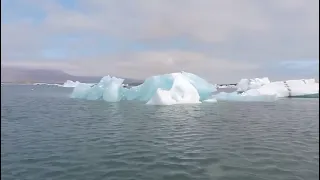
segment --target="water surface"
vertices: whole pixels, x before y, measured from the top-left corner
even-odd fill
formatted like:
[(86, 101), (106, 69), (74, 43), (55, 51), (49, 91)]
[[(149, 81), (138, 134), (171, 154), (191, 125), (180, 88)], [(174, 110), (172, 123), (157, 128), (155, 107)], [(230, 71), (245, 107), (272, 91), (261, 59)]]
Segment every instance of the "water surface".
[(68, 88), (63, 88), (51, 86), (25, 86), (3, 85), (1, 89), (1, 180), (21, 179), (94, 180), (106, 179), (115, 180), (134, 179), (138, 180), (179, 179), (186, 180), (190, 179), (243, 180), (263, 179), (268, 180), (315, 180), (319, 178), (319, 99), (286, 99), (273, 102), (225, 102), (190, 105), (158, 106), (148, 106), (140, 102), (128, 101), (117, 103), (109, 103), (102, 101), (89, 101), (72, 99), (68, 97), (72, 90)]

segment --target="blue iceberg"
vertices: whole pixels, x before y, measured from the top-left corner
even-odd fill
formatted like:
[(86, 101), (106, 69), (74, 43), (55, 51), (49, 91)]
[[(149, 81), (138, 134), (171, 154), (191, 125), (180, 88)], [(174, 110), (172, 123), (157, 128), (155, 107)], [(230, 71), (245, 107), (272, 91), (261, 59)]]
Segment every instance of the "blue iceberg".
[(72, 98), (77, 98), (91, 100), (104, 100), (108, 102), (117, 102), (123, 100), (139, 100), (151, 105), (170, 105), (175, 104), (198, 103), (211, 97), (212, 93), (216, 91), (216, 86), (207, 82), (207, 81), (191, 73), (183, 72), (179, 73), (175, 73), (153, 76), (146, 79), (143, 84), (129, 88), (123, 86), (124, 79), (108, 76), (103, 77), (98, 84), (92, 85), (79, 83), (74, 89), (71, 95)]
[(71, 95), (72, 98), (77, 98), (91, 100), (98, 100), (102, 99), (109, 102), (116, 102), (120, 100), (121, 100), (122, 96), (121, 89), (124, 79), (117, 78), (109, 76), (106, 76), (102, 78), (98, 84), (94, 84), (94, 85), (90, 84), (80, 83), (75, 87)]

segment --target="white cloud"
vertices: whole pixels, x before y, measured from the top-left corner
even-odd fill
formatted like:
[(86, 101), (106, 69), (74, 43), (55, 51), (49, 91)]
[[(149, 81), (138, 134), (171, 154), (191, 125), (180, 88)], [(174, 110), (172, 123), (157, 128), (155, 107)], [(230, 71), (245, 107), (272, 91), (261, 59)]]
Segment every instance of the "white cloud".
[[(134, 39), (155, 39), (185, 35), (200, 41), (217, 42), (232, 39), (234, 35), (251, 33), (263, 35), (267, 35), (279, 29), (281, 24), (282, 28), (291, 25), (299, 24), (302, 33), (307, 34), (311, 32), (316, 33), (313, 29), (318, 29), (317, 22), (319, 11), (319, 0), (271, 0), (267, 1), (245, 0), (204, 0), (200, 1), (184, 0), (155, 0), (151, 1), (139, 0), (132, 1), (122, 0), (81, 0), (77, 9), (68, 9), (59, 4), (52, 1), (36, 1), (40, 7), (46, 11), (47, 15), (44, 21), (43, 25), (50, 31), (65, 33), (66, 32), (92, 32), (106, 35), (110, 35)], [(281, 13), (285, 17), (284, 21), (280, 23), (276, 22), (282, 18), (280, 14), (274, 15), (274, 13)], [(301, 18), (299, 19), (291, 19), (287, 16), (293, 16), (298, 14)], [(289, 21), (296, 20), (295, 24)]]
[[(154, 0), (150, 1), (140, 0), (77, 0), (77, 7), (67, 8), (53, 0), (28, 0), (23, 2), (46, 13), (40, 23), (38, 17), (28, 16), (1, 25), (1, 60), (8, 64), (24, 64), (30, 66), (40, 66), (61, 68), (71, 73), (93, 75), (111, 74), (141, 78), (154, 74), (183, 70), (189, 71), (208, 76), (215, 80), (220, 79), (229, 79), (233, 80), (254, 75), (258, 68), (269, 62), (274, 63), (288, 60), (319, 59), (319, 0), (311, 0), (203, 0), (199, 1), (187, 0)], [(183, 36), (193, 42), (188, 49), (183, 49), (179, 46), (167, 48), (147, 50), (143, 52), (134, 52), (130, 50), (114, 54), (102, 53), (73, 58), (70, 54), (80, 54), (89, 47), (92, 49), (104, 47), (96, 43), (102, 38), (111, 36), (127, 40), (124, 42), (149, 42)], [(70, 55), (65, 58), (59, 60), (50, 60), (41, 53), (51, 47), (62, 48)], [(57, 40), (54, 44), (52, 39), (61, 35), (67, 36), (71, 34), (80, 36), (77, 41), (67, 41)], [(11, 14), (20, 13), (13, 8)]]
[(192, 37), (196, 40), (212, 42), (219, 42), (232, 37), (231, 35), (239, 31), (244, 31), (264, 33), (267, 32), (270, 25), (266, 16), (260, 12), (258, 7), (249, 0), (226, 0), (222, 1), (218, 0), (207, 0), (197, 1), (175, 0), (171, 1), (156, 0), (152, 1), (138, 0), (134, 1), (116, 0), (105, 1), (99, 0), (82, 0), (80, 8), (76, 10), (67, 9), (53, 1), (43, 2), (38, 5), (47, 11), (47, 16), (44, 21), (43, 25), (51, 31), (58, 32), (92, 32), (134, 39), (157, 39), (184, 35)]

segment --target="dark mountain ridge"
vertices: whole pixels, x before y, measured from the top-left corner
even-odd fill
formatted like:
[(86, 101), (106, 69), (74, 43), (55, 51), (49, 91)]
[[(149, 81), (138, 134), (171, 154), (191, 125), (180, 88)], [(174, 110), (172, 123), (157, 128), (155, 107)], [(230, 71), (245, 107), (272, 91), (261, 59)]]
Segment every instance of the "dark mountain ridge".
[[(5, 66), (1, 65), (1, 82), (4, 83), (24, 83), (28, 84), (37, 83), (63, 83), (68, 80), (77, 81), (79, 81), (85, 83), (95, 83), (99, 82), (102, 77), (103, 76), (78, 76), (72, 75), (60, 70), (46, 69), (33, 69), (21, 67), (15, 67)], [(140, 83), (143, 81), (129, 78), (122, 78), (126, 80), (125, 81), (124, 83), (129, 84), (136, 83)]]

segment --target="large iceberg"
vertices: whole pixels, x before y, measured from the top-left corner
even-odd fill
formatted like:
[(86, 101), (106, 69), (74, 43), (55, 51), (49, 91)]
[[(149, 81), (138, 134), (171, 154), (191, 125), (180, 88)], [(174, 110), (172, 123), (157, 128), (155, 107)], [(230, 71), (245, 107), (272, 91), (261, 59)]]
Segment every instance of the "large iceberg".
[(95, 85), (91, 85), (80, 83), (75, 87), (71, 95), (72, 98), (78, 98), (90, 100), (104, 100), (110, 102), (115, 102), (123, 100), (136, 100), (143, 101), (151, 105), (170, 105), (177, 104), (198, 103), (211, 97), (212, 93), (216, 91), (216, 86), (207, 82), (207, 81), (191, 73), (182, 72), (180, 73), (175, 73), (153, 76), (146, 79), (143, 84), (129, 88), (124, 87), (123, 84), (124, 79), (108, 76), (103, 77), (99, 83)]
[(268, 77), (264, 77), (262, 78), (246, 79), (242, 79), (237, 83), (236, 88), (237, 88), (235, 92), (228, 93), (224, 92), (220, 92), (212, 97), (219, 101), (269, 101), (275, 101), (277, 98), (277, 96), (273, 94), (260, 94), (256, 92), (246, 93), (250, 90), (253, 90), (258, 89), (265, 85), (270, 83), (270, 81)]
[(229, 101), (273, 101), (283, 97), (319, 97), (319, 83), (314, 79), (293, 80), (272, 82), (267, 78), (243, 79), (237, 84), (237, 90), (230, 93), (223, 92), (213, 95), (213, 92), (217, 92), (217, 86), (209, 83), (205, 80), (191, 73), (183, 72), (175, 73), (153, 76), (146, 79), (141, 85), (131, 87), (127, 87), (124, 83), (124, 79), (108, 76), (103, 77), (98, 84), (87, 84), (78, 82), (71, 95), (72, 98), (77, 98), (91, 100), (103, 100), (109, 102), (117, 102), (123, 100), (135, 100), (142, 101), (150, 105), (162, 105), (185, 104), (206, 102)]
[(289, 80), (285, 81), (280, 81), (270, 82), (267, 77), (261, 79), (257, 78), (252, 80), (243, 79), (238, 83), (238, 87), (237, 91), (230, 93), (221, 92), (213, 96), (215, 98), (219, 101), (273, 101), (278, 98), (291, 97), (319, 97), (319, 83), (314, 79)]
[(278, 97), (300, 97), (312, 95), (319, 94), (319, 83), (316, 82), (315, 79), (303, 79), (301, 80), (296, 80), (278, 81), (272, 82), (268, 84), (264, 85), (259, 88), (255, 89), (249, 89), (249, 90), (245, 92), (249, 95), (257, 94), (260, 95), (274, 95)]

